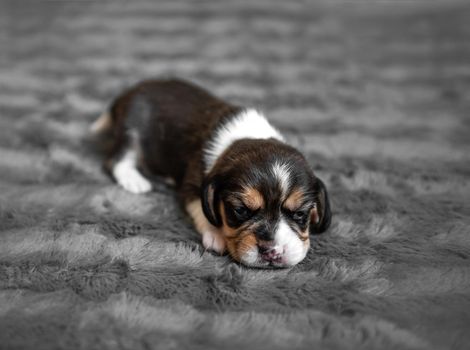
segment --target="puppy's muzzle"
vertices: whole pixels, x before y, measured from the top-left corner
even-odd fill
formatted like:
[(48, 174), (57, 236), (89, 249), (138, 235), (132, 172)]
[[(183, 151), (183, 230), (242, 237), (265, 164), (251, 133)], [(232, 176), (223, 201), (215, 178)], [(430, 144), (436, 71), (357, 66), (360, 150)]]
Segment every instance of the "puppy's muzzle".
[(265, 243), (259, 243), (258, 246), (258, 250), (261, 258), (265, 261), (273, 263), (283, 263), (283, 258), (285, 251), (285, 247), (279, 246), (280, 245), (275, 245), (274, 242), (267, 242), (269, 243), (263, 242)]

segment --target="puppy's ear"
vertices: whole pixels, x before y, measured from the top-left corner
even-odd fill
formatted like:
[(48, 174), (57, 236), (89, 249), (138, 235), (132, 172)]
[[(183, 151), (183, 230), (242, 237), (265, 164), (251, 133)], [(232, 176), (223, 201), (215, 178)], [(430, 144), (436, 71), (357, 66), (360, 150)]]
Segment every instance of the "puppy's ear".
[(328, 195), (326, 188), (324, 184), (321, 180), (317, 178), (316, 181), (315, 188), (316, 198), (317, 198), (315, 207), (313, 208), (311, 213), (310, 230), (310, 234), (316, 234), (321, 233), (327, 230), (330, 225), (331, 221), (331, 213), (329, 200)]
[(216, 227), (220, 227), (222, 224), (222, 222), (218, 204), (219, 200), (217, 180), (215, 178), (204, 180), (202, 187), (201, 199), (202, 207), (204, 213), (209, 222)]

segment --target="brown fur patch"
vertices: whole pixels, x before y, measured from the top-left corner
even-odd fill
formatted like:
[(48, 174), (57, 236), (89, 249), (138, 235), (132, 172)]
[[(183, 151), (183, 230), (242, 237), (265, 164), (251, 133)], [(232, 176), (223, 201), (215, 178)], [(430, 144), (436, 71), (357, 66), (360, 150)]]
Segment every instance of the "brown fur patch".
[(257, 240), (254, 234), (245, 231), (241, 233), (239, 237), (232, 237), (231, 239), (227, 239), (227, 248), (230, 253), (235, 259), (239, 261), (242, 256), (250, 249), (257, 245)]
[(309, 237), (309, 232), (308, 227), (305, 231), (301, 231), (298, 233), (299, 239), (305, 242), (306, 241), (308, 241)]
[(294, 189), (286, 200), (284, 201), (283, 206), (289, 210), (291, 211), (295, 211), (296, 210), (302, 205), (303, 193), (300, 189)]
[(248, 187), (244, 190), (242, 198), (244, 203), (248, 208), (252, 210), (256, 210), (264, 207), (265, 203), (264, 204), (264, 199), (261, 193), (256, 189), (251, 187)]
[(227, 225), (226, 217), (224, 209), (225, 207), (221, 201), (220, 206), (220, 211), (222, 219), (223, 226), (222, 227), (222, 232), (226, 239), (227, 248), (230, 254), (234, 259), (239, 261), (240, 259), (248, 250), (257, 245), (257, 240), (254, 234), (248, 229), (238, 233), (238, 230), (234, 229)]

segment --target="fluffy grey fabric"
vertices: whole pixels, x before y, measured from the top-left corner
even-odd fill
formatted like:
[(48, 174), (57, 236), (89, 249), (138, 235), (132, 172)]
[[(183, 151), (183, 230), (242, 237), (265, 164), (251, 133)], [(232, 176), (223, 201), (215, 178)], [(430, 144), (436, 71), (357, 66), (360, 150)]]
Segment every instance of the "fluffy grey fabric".
[[(318, 3), (261, 0), (184, 2), (170, 0), (162, 2), (60, 2), (56, 1), (2, 2), (0, 9), (0, 347), (7, 349), (220, 349), (263, 348), (465, 349), (470, 341), (469, 135), (470, 33), (468, 4), (448, 1), (376, 3), (372, 2)], [(174, 191), (157, 181), (154, 193), (138, 196), (122, 191), (105, 176), (87, 138), (87, 127), (122, 88), (145, 77), (177, 76), (193, 80), (233, 102), (263, 108), (270, 120), (283, 131), (291, 143), (303, 150), (314, 169), (329, 187), (335, 217), (330, 231), (315, 238), (306, 260), (293, 269), (273, 271), (249, 269), (202, 250), (199, 238), (175, 202)]]

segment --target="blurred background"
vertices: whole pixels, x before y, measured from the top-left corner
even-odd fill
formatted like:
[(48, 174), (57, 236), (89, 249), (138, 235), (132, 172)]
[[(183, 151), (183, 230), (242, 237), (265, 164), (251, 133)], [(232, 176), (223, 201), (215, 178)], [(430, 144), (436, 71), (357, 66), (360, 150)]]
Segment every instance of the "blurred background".
[[(467, 129), (447, 140), (448, 132), (468, 109), (469, 59), (469, 7), (465, 2), (445, 1), (345, 1), (341, 2), (313, 1), (167, 1), (145, 2), (111, 1), (2, 1), (0, 19), (1, 31), (0, 78), (2, 121), (8, 123), (8, 128), (20, 118), (39, 121), (41, 117), (80, 125), (91, 120), (125, 87), (143, 78), (176, 76), (196, 81), (217, 94), (234, 102), (262, 107), (281, 128), (300, 128), (312, 118), (316, 120), (315, 127), (331, 136), (346, 132), (349, 138), (360, 128), (368, 129), (368, 136), (403, 136), (403, 132), (426, 121), (426, 128), (416, 135), (417, 140), (435, 138), (434, 130), (450, 143), (466, 138)], [(340, 152), (352, 152), (350, 144), (344, 143)], [(14, 136), (1, 134), (3, 139)]]

